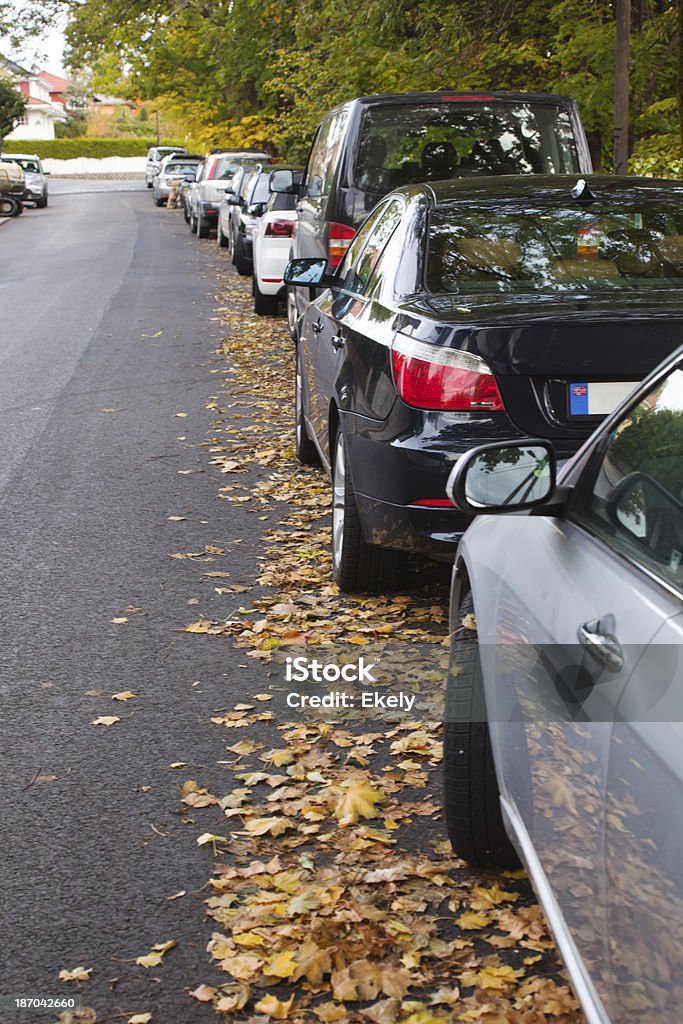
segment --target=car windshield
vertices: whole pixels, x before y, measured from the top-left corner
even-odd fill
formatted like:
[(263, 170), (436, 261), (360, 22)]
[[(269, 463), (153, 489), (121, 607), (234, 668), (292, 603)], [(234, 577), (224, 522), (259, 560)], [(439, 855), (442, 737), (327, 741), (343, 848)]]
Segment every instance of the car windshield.
[(435, 211), (430, 221), (426, 284), (431, 293), (505, 293), (620, 290), (639, 288), (683, 290), (683, 212), (679, 198), (634, 204), (619, 203), (564, 207), (527, 203), (523, 206), (456, 206)]
[(25, 172), (34, 173), (39, 173), (39, 166), (35, 160), (18, 157), (3, 157), (1, 162), (11, 162), (19, 164)]
[(383, 194), (399, 186), (423, 181), (496, 174), (540, 173), (574, 173), (580, 170), (571, 121), (567, 110), (559, 105), (505, 102), (464, 101), (456, 100), (429, 104), (373, 105), (365, 110), (352, 176), (354, 185), (362, 190)]
[(219, 180), (229, 180), (243, 164), (237, 161), (233, 158), (223, 158), (216, 161), (215, 172), (212, 177)]

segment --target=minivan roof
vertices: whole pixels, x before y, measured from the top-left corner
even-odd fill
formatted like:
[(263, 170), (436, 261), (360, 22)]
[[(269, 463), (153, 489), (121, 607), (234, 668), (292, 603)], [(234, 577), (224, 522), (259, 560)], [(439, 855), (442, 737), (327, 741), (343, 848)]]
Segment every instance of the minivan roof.
[(352, 99), (338, 105), (331, 110), (338, 110), (355, 104), (363, 106), (441, 102), (495, 101), (504, 102), (531, 102), (539, 104), (568, 104), (575, 105), (575, 100), (565, 95), (551, 93), (498, 91), (465, 91), (454, 89), (434, 92), (379, 93)]

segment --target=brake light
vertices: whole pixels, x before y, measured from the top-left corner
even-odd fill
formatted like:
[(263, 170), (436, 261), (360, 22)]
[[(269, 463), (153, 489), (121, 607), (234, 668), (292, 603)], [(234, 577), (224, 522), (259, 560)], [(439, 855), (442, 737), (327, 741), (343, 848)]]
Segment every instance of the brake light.
[(446, 498), (444, 499), (419, 499), (412, 502), (413, 505), (421, 507), (440, 508), (455, 508), (454, 502), (447, 498)]
[(476, 101), (486, 102), (495, 100), (496, 96), (480, 95), (446, 95), (440, 98), (444, 101), (469, 101), (478, 102)]
[(489, 367), (480, 357), (464, 351), (438, 347), (399, 337), (392, 348), (392, 364), (394, 380), (397, 392), (404, 402), (418, 408), (432, 410), (475, 411), (503, 411), (504, 405), (496, 381)]
[(285, 219), (275, 219), (268, 222), (264, 231), (265, 236), (282, 237), (293, 237), (294, 221)]
[(331, 223), (330, 228), (328, 244), (328, 265), (330, 269), (336, 269), (343, 258), (351, 243), (355, 235), (355, 230), (348, 225), (336, 223)]

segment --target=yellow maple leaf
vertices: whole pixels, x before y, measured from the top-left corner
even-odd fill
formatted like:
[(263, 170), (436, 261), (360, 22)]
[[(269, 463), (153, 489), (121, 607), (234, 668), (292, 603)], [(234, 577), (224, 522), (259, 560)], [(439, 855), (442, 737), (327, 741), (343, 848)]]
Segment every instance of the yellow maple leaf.
[(286, 951), (276, 954), (264, 965), (263, 970), (264, 975), (281, 978), (289, 978), (295, 973), (297, 966), (294, 957), (294, 953), (290, 949)]
[(254, 1007), (257, 1012), (263, 1013), (275, 1019), (286, 1019), (289, 1015), (294, 999), (294, 995), (286, 1002), (281, 1001), (275, 996), (270, 994), (263, 997)]
[(487, 915), (469, 912), (465, 912), (456, 919), (457, 924), (463, 929), (468, 930), (483, 928), (490, 923), (490, 919)]
[(137, 696), (133, 691), (127, 690), (112, 695), (112, 699), (118, 701), (127, 701), (136, 697)]
[(324, 1024), (333, 1024), (347, 1017), (347, 1010), (345, 1006), (332, 1002), (328, 1002), (319, 1005), (312, 1010)]
[(94, 720), (93, 720), (91, 724), (96, 725), (110, 726), (120, 721), (120, 718), (116, 716), (101, 716)]
[(264, 818), (253, 818), (246, 822), (245, 827), (246, 832), (255, 835), (262, 835), (269, 833), (274, 836), (280, 835), (293, 826), (285, 819), (273, 816)]
[(374, 789), (369, 781), (363, 777), (359, 779), (351, 779), (341, 785), (341, 791), (334, 809), (334, 814), (339, 820), (340, 827), (355, 823), (361, 818), (368, 819), (375, 818), (379, 815), (374, 805), (384, 800), (384, 795), (381, 791)]
[(127, 1024), (148, 1024), (152, 1019), (152, 1012), (144, 1012), (146, 1013), (135, 1014), (129, 1018)]

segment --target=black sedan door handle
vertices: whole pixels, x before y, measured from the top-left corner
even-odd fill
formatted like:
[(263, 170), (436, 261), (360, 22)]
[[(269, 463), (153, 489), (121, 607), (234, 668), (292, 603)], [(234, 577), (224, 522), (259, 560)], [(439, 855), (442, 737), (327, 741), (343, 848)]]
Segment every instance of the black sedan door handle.
[(583, 624), (578, 629), (578, 639), (589, 655), (603, 667), (611, 672), (619, 672), (624, 665), (624, 658), (621, 646), (615, 634), (615, 620), (613, 614), (608, 614), (600, 619)]
[(320, 334), (323, 330), (323, 325), (320, 321), (316, 321), (311, 324), (311, 328), (313, 333)]
[(341, 349), (345, 344), (345, 339), (338, 335), (331, 339), (332, 346), (337, 350)]

